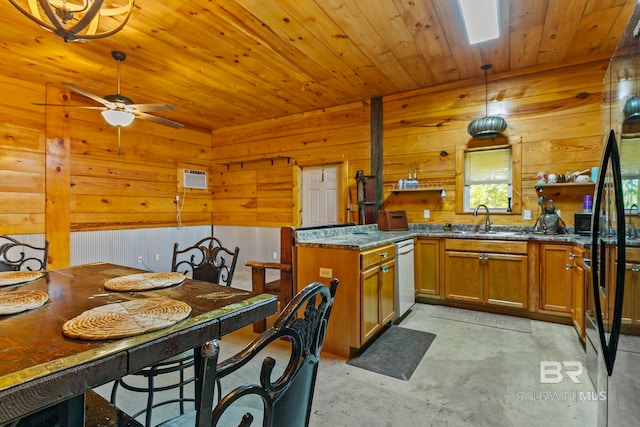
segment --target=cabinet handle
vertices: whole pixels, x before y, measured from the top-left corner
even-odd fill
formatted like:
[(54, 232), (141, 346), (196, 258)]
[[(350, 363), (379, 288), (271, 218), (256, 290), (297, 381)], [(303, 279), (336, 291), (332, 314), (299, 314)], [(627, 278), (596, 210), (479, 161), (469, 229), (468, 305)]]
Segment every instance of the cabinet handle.
[(482, 254), (479, 254), (478, 258), (479, 260), (483, 260), (485, 259), (484, 256), (486, 255)]
[(387, 257), (387, 252), (382, 252), (380, 255), (381, 258), (386, 259)]
[(569, 270), (574, 268), (574, 265), (572, 264), (566, 264), (566, 270)]
[(383, 266), (382, 265), (381, 270), (383, 273), (387, 273), (389, 271), (389, 267), (387, 266)]
[(569, 255), (569, 259), (572, 260), (576, 258), (580, 258), (580, 255), (574, 253), (570, 253)]

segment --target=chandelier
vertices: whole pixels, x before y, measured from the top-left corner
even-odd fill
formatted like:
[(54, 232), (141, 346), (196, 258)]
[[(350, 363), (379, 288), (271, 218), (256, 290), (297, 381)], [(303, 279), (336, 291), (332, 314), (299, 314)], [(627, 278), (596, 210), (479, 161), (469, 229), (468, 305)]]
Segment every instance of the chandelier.
[(492, 66), (492, 64), (486, 64), (481, 66), (481, 69), (484, 70), (485, 80), (485, 117), (473, 120), (468, 126), (468, 132), (473, 138), (480, 139), (486, 139), (495, 138), (501, 135), (507, 127), (507, 123), (502, 117), (496, 116), (488, 116), (488, 79), (487, 72)]
[(85, 41), (104, 38), (115, 34), (125, 26), (131, 14), (135, 0), (8, 0), (11, 4), (27, 17), (37, 24), (63, 38), (65, 42), (74, 41)]

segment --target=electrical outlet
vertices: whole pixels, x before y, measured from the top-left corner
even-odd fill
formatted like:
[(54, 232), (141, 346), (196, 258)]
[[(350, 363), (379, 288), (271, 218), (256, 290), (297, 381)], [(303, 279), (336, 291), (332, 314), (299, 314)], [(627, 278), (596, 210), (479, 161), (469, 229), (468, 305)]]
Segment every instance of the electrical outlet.
[(523, 211), (523, 220), (531, 220), (532, 218), (532, 211), (527, 209), (526, 209), (524, 210)]
[(430, 217), (430, 211), (429, 209), (425, 209), (423, 212), (423, 218), (425, 219), (429, 219)]
[(160, 259), (160, 255), (159, 253), (155, 253), (154, 258), (155, 261), (159, 261)]
[(319, 271), (319, 276), (323, 278), (332, 278), (332, 269), (330, 268), (323, 268), (321, 267)]
[(272, 255), (273, 259), (273, 260), (277, 260), (278, 258), (278, 254), (275, 250)]
[(138, 255), (137, 260), (138, 263), (142, 263), (143, 261), (143, 257), (140, 255)]

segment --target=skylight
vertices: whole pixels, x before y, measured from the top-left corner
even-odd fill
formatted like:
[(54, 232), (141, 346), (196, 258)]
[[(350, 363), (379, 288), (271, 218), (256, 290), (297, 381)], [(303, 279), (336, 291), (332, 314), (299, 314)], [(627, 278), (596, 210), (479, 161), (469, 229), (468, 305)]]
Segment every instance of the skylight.
[(498, 10), (498, 0), (458, 0), (461, 8), (470, 44), (474, 44), (493, 39), (499, 38)]

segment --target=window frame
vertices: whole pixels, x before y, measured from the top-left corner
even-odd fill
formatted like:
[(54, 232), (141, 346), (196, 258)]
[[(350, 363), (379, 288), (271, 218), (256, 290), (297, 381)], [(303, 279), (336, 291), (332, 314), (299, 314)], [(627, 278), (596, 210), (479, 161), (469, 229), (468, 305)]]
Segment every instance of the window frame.
[(467, 152), (474, 151), (484, 151), (508, 148), (511, 148), (511, 178), (512, 190), (511, 211), (508, 212), (502, 209), (497, 210), (491, 209), (492, 214), (507, 215), (520, 215), (522, 211), (521, 194), (522, 178), (521, 163), (521, 144), (501, 144), (499, 145), (490, 143), (485, 145), (477, 147), (469, 147), (465, 144), (458, 144), (456, 147), (456, 194), (461, 196), (455, 198), (456, 214), (468, 214), (473, 212), (474, 207), (469, 206), (468, 209), (465, 209), (467, 195), (465, 189), (465, 156)]

